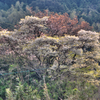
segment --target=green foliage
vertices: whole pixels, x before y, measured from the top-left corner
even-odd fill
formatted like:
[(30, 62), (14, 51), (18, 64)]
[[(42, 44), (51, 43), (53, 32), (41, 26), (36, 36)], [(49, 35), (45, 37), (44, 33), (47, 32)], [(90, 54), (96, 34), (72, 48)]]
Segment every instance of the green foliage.
[(67, 79), (63, 79), (65, 80), (58, 80), (60, 81), (56, 80), (54, 81), (56, 82), (47, 83), (48, 90), (50, 97), (56, 100), (60, 99), (58, 98), (66, 99), (70, 99), (72, 96), (72, 100), (78, 99), (83, 100), (87, 100), (87, 96), (88, 98), (92, 98), (94, 96), (94, 92), (98, 91), (97, 90), (97, 88), (89, 83), (88, 83), (85, 81), (78, 80), (76, 81), (70, 81)]
[(1, 100), (5, 99), (6, 95), (6, 88), (8, 87), (6, 83), (8, 81), (3, 80), (3, 78), (1, 78), (0, 81), (0, 95), (1, 99), (0, 97)]
[(21, 18), (26, 17), (24, 16), (31, 14), (26, 10), (26, 6), (24, 7), (25, 4), (22, 2), (20, 3), (18, 0), (15, 5), (16, 6), (12, 5), (11, 7), (12, 8), (10, 8), (5, 11), (4, 9), (2, 10), (0, 10), (0, 26), (3, 28), (8, 28), (9, 30), (13, 30), (14, 29), (14, 25), (18, 24), (18, 23), (20, 19)]
[(12, 100), (10, 99), (17, 100), (22, 100), (22, 99), (26, 100), (30, 99), (31, 100), (35, 100), (33, 99), (38, 100), (40, 100), (40, 96), (36, 93), (38, 92), (37, 89), (33, 90), (32, 87), (27, 84), (23, 84), (23, 86), (19, 81), (18, 86), (16, 86), (15, 91), (15, 92), (10, 90), (10, 88), (6, 89), (7, 97), (6, 95), (7, 100)]
[(0, 100), (4, 100), (1, 98), (0, 96)]

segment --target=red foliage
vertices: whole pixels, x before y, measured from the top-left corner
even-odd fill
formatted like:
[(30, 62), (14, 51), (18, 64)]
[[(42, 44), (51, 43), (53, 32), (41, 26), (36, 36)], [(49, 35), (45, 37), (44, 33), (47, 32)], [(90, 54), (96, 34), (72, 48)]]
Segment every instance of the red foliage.
[(91, 30), (92, 28), (92, 27), (88, 25), (90, 24), (84, 21), (82, 21), (80, 25), (78, 22), (78, 21), (77, 17), (71, 20), (71, 19), (67, 13), (62, 14), (64, 15), (59, 15), (56, 13), (53, 15), (52, 13), (50, 16), (47, 23), (49, 30), (49, 34), (52, 36), (56, 35), (61, 36), (63, 36), (65, 34), (73, 35), (77, 35), (77, 32), (81, 29), (87, 30)]
[(81, 29), (88, 30), (92, 30), (93, 27), (88, 25), (90, 24), (84, 21), (82, 21), (79, 25), (77, 17), (73, 19), (71, 19), (67, 13), (65, 13), (62, 15), (57, 15), (59, 14), (52, 12), (47, 11), (49, 10), (44, 10), (44, 12), (39, 11), (37, 14), (35, 11), (32, 11), (32, 8), (28, 8), (26, 9), (30, 11), (29, 12), (34, 16), (38, 16), (37, 17), (41, 18), (45, 16), (50, 16), (47, 22), (48, 31), (49, 35), (53, 36), (56, 35), (60, 36), (64, 36), (64, 34), (75, 35), (77, 35), (77, 32)]

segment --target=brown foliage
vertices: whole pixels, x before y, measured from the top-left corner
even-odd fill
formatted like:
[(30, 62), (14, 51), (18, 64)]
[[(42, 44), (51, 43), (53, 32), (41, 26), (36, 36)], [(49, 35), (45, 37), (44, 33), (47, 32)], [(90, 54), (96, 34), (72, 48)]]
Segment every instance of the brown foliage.
[(84, 21), (82, 21), (79, 25), (77, 17), (73, 19), (71, 19), (67, 13), (62, 14), (64, 15), (59, 15), (59, 14), (52, 12), (47, 11), (49, 10), (44, 10), (44, 12), (39, 11), (37, 14), (35, 11), (32, 11), (32, 8), (28, 8), (27, 11), (28, 9), (33, 16), (37, 16), (37, 17), (41, 18), (45, 16), (49, 16), (49, 18), (47, 22), (47, 24), (49, 35), (54, 36), (54, 35), (63, 36), (65, 34), (73, 35), (77, 35), (77, 32), (81, 29), (87, 30), (91, 30), (92, 28), (93, 27), (88, 25), (90, 24)]
[(63, 36), (65, 34), (73, 35), (77, 35), (77, 32), (81, 29), (87, 30), (91, 30), (92, 28), (92, 27), (88, 25), (90, 24), (84, 21), (82, 21), (79, 25), (77, 17), (71, 20), (71, 19), (67, 13), (62, 14), (64, 15), (58, 15), (56, 12), (55, 14), (51, 14), (49, 18), (47, 23), (49, 30), (49, 34), (52, 36), (56, 35), (61, 36)]
[(30, 13), (34, 16), (41, 18), (45, 16), (49, 16), (49, 18), (47, 22), (47, 26), (49, 35), (54, 36), (54, 35), (63, 36), (66, 34), (73, 35), (77, 35), (77, 32), (81, 29), (88, 30), (92, 30), (93, 27), (88, 25), (90, 24), (88, 23), (84, 21), (83, 21), (79, 24), (77, 17), (73, 19), (71, 19), (67, 13), (62, 14), (64, 15), (59, 15), (59, 14), (52, 12), (47, 11), (49, 10), (44, 10), (44, 12), (39, 11), (37, 14), (35, 11), (32, 11), (32, 8), (27, 8), (27, 11), (28, 9)]

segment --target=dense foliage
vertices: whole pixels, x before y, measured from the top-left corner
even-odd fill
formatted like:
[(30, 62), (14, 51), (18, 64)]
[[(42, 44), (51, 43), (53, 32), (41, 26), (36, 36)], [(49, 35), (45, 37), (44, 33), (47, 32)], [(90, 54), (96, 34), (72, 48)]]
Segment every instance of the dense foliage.
[[(53, 16), (55, 17), (57, 15), (59, 19), (59, 16), (64, 16), (62, 15), (55, 14), (48, 16), (44, 16), (45, 14), (44, 13), (43, 17), (30, 16), (26, 16), (25, 19), (21, 19), (19, 23), (19, 29), (15, 29), (14, 31), (9, 31), (2, 29), (1, 28), (0, 35), (0, 94), (1, 100), (3, 99), (10, 100), (59, 100), (63, 99), (74, 100), (79, 100), (100, 99), (99, 94), (100, 90), (99, 86), (100, 80), (99, 81), (100, 75), (100, 52), (99, 33), (94, 32), (90, 31), (81, 30), (81, 26), (79, 32), (75, 31), (74, 34), (66, 33), (68, 35), (62, 36), (54, 33), (53, 37), (49, 36), (48, 29), (52, 31), (52, 27), (50, 29), (47, 22), (53, 18), (49, 16)], [(74, 21), (69, 18), (68, 19), (68, 20), (74, 23)], [(40, 15), (39, 13), (36, 15)], [(56, 24), (56, 19), (55, 22)], [(57, 22), (59, 21), (58, 19)], [(63, 35), (63, 30), (62, 33)]]
[[(95, 31), (100, 31), (100, 17), (99, 19), (100, 13), (100, 0), (94, 0), (96, 1), (92, 0), (18, 0), (20, 1), (14, 0), (10, 2), (10, 0), (3, 0), (3, 1), (1, 0), (0, 5), (0, 10), (1, 8), (0, 15), (0, 26), (2, 26), (4, 28), (14, 29), (14, 27), (13, 26), (18, 23), (20, 19), (21, 18), (27, 16), (25, 15), (29, 15), (29, 12), (27, 12), (27, 6), (32, 7), (32, 10), (37, 11), (35, 12), (42, 11), (43, 11), (47, 9), (51, 12), (63, 13), (67, 12), (70, 16), (72, 19), (76, 17), (77, 16), (78, 16), (78, 20), (83, 20), (84, 22), (84, 20), (88, 22), (89, 24), (93, 26)], [(12, 19), (14, 21), (12, 21), (8, 19)], [(13, 11), (12, 8), (12, 4), (13, 6)], [(15, 12), (17, 13), (14, 13)], [(12, 24), (13, 22), (13, 25)]]
[[(99, 21), (98, 17), (100, 12), (99, 9), (100, 1), (98, 0), (92, 1), (94, 0), (34, 0), (20, 0), (16, 2), (16, 0), (11, 1), (13, 5), (9, 2), (7, 2), (11, 0), (1, 0), (0, 5), (4, 4), (4, 7), (0, 6), (2, 10), (0, 10), (0, 69), (0, 100), (99, 100), (100, 98), (100, 39), (100, 34), (92, 31), (92, 26), (99, 31)], [(94, 19), (95, 15), (98, 15)], [(90, 27), (89, 23), (92, 25)], [(98, 23), (96, 22), (98, 19)]]

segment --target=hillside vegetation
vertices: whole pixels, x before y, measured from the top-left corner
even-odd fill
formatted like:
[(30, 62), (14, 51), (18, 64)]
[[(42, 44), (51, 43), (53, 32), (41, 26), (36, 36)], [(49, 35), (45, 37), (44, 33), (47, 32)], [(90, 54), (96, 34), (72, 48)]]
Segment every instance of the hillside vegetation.
[(40, 12), (36, 13), (35, 12), (31, 12), (35, 16), (27, 16), (23, 19), (21, 19), (19, 23), (18, 28), (13, 31), (9, 31), (1, 28), (0, 35), (0, 96), (0, 100), (98, 100), (100, 97), (99, 92), (100, 94), (100, 42), (99, 33), (91, 31), (92, 27), (88, 23), (84, 21), (78, 22), (77, 18), (71, 19), (67, 13), (60, 15), (56, 13), (50, 13), (47, 9), (44, 13)]
[(96, 1), (92, 0), (18, 0), (20, 1), (15, 0), (11, 1), (13, 0), (1, 0), (0, 5), (0, 26), (4, 28), (9, 28), (7, 29), (12, 30), (14, 29), (14, 25), (18, 24), (18, 23), (20, 20), (20, 18), (24, 18), (26, 15), (30, 15), (29, 11), (26, 9), (29, 7), (33, 8), (31, 9), (37, 12), (36, 13), (40, 11), (43, 11), (47, 9), (51, 12), (56, 12), (60, 14), (62, 14), (66, 12), (68, 13), (71, 19), (75, 18), (76, 16), (78, 17), (78, 21), (86, 21), (92, 26), (93, 26), (95, 31), (99, 32), (100, 30), (100, 0), (94, 0)]

